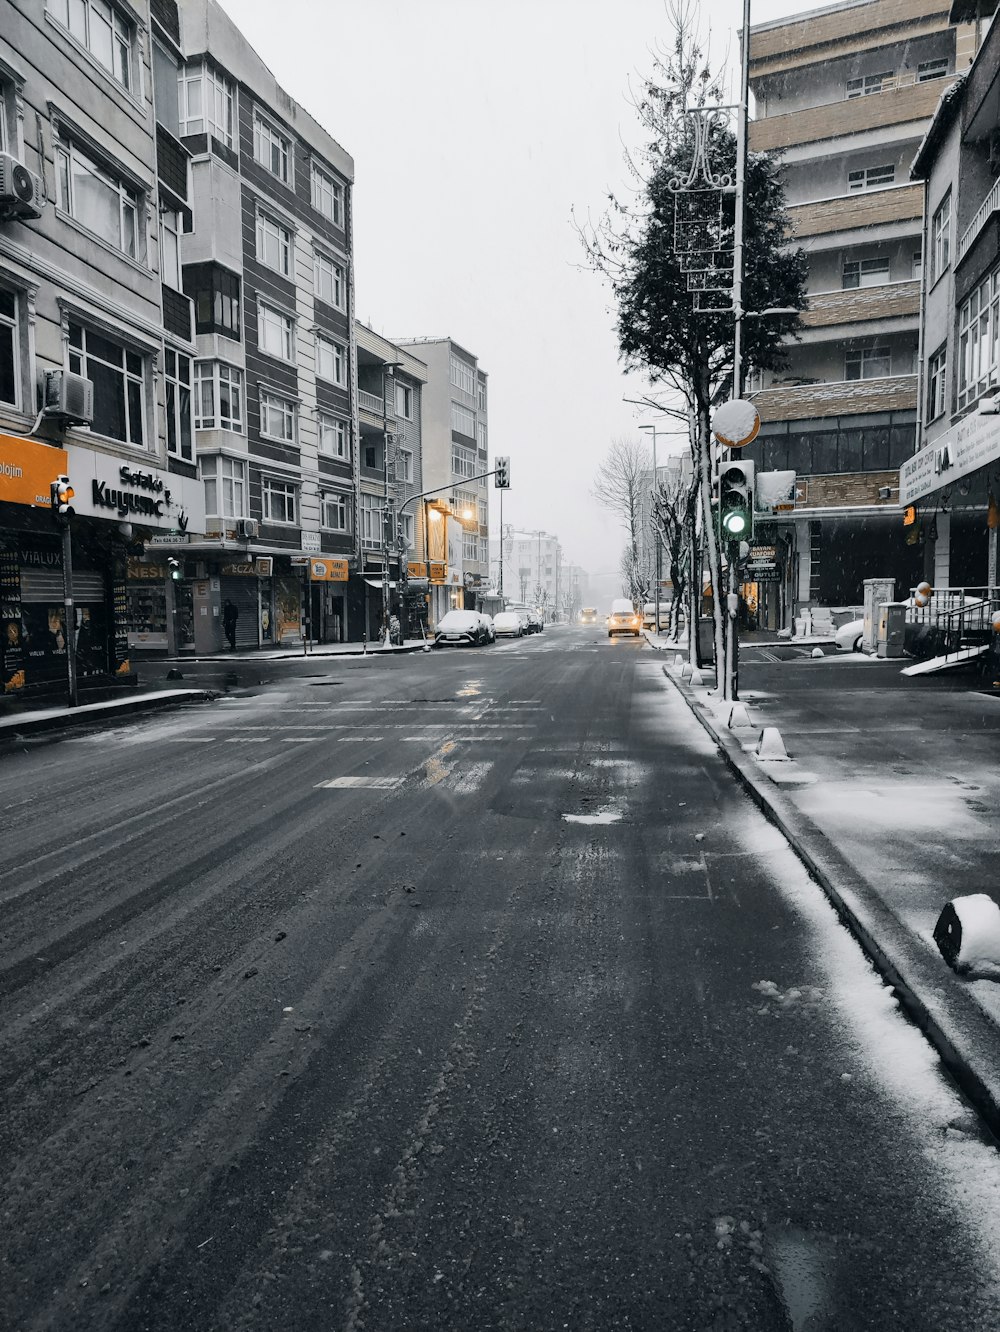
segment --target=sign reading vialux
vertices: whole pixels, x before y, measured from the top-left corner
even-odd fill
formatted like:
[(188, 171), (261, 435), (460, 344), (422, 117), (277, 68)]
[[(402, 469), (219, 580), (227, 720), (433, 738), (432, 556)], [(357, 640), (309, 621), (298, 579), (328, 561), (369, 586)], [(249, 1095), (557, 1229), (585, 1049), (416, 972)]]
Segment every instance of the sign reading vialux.
[(759, 432), (761, 423), (758, 411), (751, 402), (740, 399), (734, 399), (720, 405), (714, 414), (711, 425), (712, 433), (721, 445), (731, 448), (741, 448), (753, 442)]

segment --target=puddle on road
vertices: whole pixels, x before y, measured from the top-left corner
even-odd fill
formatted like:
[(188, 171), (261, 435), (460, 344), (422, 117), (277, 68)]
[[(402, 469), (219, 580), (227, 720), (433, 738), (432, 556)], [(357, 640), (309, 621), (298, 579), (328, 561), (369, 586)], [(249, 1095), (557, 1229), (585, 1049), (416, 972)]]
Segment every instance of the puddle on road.
[(792, 1332), (832, 1332), (834, 1326), (831, 1302), (833, 1269), (836, 1258), (836, 1249), (831, 1237), (811, 1234), (794, 1226), (768, 1235), (764, 1252), (776, 1286), (788, 1314)]

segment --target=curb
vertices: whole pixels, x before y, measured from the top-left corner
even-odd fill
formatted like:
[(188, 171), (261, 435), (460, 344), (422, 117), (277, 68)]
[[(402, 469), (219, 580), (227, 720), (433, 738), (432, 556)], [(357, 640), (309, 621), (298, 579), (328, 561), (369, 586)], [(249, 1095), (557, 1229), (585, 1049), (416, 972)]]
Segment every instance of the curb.
[(884, 981), (895, 989), (901, 1006), (931, 1042), (952, 1078), (986, 1123), (993, 1136), (1000, 1139), (1000, 1079), (997, 1075), (1000, 1029), (944, 962), (922, 946), (916, 935), (900, 923), (871, 885), (809, 818), (763, 776), (729, 733), (720, 733), (696, 697), (663, 667), (663, 673), (705, 730), (754, 803), (781, 832)]
[(124, 716), (169, 708), (192, 700), (204, 702), (216, 697), (214, 690), (180, 689), (153, 693), (95, 704), (87, 704), (74, 709), (47, 710), (39, 714), (16, 714), (0, 719), (0, 745), (15, 743), (25, 736), (75, 728), (90, 724), (99, 724), (106, 719), (115, 720)]

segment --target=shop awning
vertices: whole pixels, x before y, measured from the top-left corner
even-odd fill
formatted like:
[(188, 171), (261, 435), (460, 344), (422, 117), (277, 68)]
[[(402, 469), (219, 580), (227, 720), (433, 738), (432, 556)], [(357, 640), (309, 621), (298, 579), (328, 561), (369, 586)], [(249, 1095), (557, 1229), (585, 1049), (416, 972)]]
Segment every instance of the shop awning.
[[(364, 578), (367, 585), (377, 590), (381, 590), (383, 585), (383, 580), (379, 579), (377, 580), (368, 578)], [(397, 588), (397, 581), (390, 580), (388, 585), (391, 590)]]

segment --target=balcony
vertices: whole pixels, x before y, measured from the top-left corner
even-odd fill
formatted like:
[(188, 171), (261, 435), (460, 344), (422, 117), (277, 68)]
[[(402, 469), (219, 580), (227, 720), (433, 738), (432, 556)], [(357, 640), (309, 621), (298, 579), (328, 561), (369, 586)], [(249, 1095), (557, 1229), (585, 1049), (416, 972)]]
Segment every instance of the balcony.
[(911, 374), (850, 381), (826, 382), (804, 385), (776, 385), (752, 395), (762, 422), (806, 419), (915, 409), (917, 404), (917, 376)]
[(876, 286), (810, 294), (808, 309), (802, 314), (802, 324), (808, 328), (828, 328), (833, 326), (920, 315), (920, 281), (913, 280), (902, 282), (881, 284)]
[(939, 78), (916, 83), (911, 75), (909, 84), (898, 80), (886, 81), (880, 92), (758, 119), (750, 125), (749, 145), (753, 151), (780, 150), (861, 133), (873, 129), (927, 120), (933, 115), (942, 92), (951, 82), (951, 78)]
[(772, 24), (751, 33), (752, 78), (757, 78), (805, 65), (816, 64), (833, 55), (840, 57), (856, 52), (864, 52), (898, 38), (900, 26), (906, 25), (910, 33), (924, 34), (948, 29), (950, 4), (948, 0), (892, 0), (892, 4), (834, 5), (801, 18)]
[(358, 402), (359, 410), (366, 413), (371, 417), (377, 418), (377, 423), (380, 427), (384, 416), (389, 420), (395, 420), (395, 412), (391, 403), (380, 394), (376, 394), (360, 389), (358, 389)]
[(965, 256), (971, 249), (979, 235), (996, 212), (1000, 211), (1000, 178), (998, 178), (975, 215), (970, 224), (959, 240), (956, 249), (956, 266), (961, 263)]
[(856, 192), (792, 206), (788, 209), (791, 222), (791, 234), (795, 239), (873, 227), (892, 223), (910, 221), (920, 224), (923, 214), (923, 184), (914, 184)]

